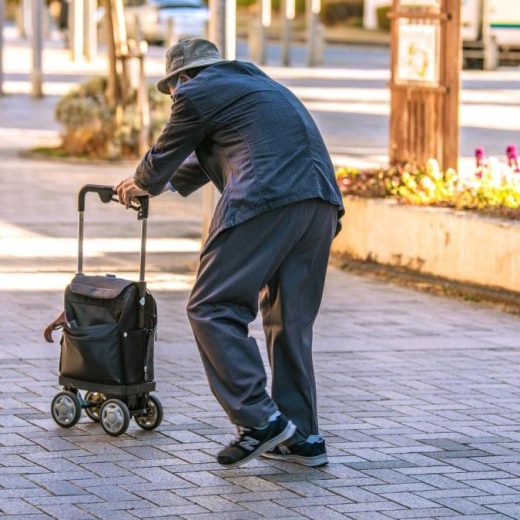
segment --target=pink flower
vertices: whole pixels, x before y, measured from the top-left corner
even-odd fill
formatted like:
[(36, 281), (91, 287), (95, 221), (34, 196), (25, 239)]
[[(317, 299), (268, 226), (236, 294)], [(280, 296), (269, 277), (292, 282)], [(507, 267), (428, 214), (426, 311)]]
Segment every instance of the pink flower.
[(518, 173), (520, 170), (518, 162), (518, 155), (516, 147), (514, 144), (507, 146), (506, 151), (508, 162), (509, 167), (514, 171)]
[(485, 156), (485, 152), (483, 148), (482, 147), (478, 147), (475, 151), (476, 164), (477, 168), (480, 167), (484, 166)]
[(486, 165), (485, 156), (485, 152), (483, 148), (482, 147), (478, 147), (475, 151), (476, 167), (475, 177), (479, 179), (483, 178), (482, 177), (482, 171), (485, 167)]

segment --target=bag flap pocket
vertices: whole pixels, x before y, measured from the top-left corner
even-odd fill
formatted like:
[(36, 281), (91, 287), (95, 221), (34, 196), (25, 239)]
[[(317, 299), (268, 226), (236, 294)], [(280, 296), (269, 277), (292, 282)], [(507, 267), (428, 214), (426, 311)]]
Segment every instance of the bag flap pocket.
[(118, 323), (107, 323), (105, 324), (91, 325), (87, 326), (71, 327), (65, 326), (63, 331), (70, 336), (79, 338), (83, 337), (98, 338), (102, 338), (112, 336), (118, 336), (119, 332)]
[(78, 274), (73, 279), (69, 287), (71, 292), (81, 295), (93, 298), (109, 300), (116, 298), (128, 287), (134, 283), (133, 281), (123, 279), (114, 277)]

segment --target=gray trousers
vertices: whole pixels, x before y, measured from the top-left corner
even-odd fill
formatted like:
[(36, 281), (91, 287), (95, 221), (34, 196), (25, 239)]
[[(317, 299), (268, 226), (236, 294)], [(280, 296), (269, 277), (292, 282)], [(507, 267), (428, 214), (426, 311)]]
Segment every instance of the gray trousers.
[[(313, 326), (321, 302), (330, 248), (337, 224), (337, 207), (318, 199), (310, 199), (272, 210), (220, 233), (202, 252), (198, 274), (187, 308), (190, 321), (212, 392), (234, 424), (249, 427), (259, 426), (278, 409), (294, 422), (303, 438), (318, 433), (316, 390), (312, 356), (312, 340)], [(256, 341), (249, 334), (248, 326), (258, 314), (259, 297), (272, 374), (271, 398), (266, 391), (266, 375)]]

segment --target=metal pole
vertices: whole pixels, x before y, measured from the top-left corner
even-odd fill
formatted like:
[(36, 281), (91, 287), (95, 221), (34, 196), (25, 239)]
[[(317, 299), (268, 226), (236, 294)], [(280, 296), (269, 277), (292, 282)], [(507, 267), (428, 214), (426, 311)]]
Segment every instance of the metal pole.
[(97, 0), (84, 0), (84, 24), (83, 33), (84, 37), (83, 46), (83, 53), (86, 60), (90, 62), (96, 58), (97, 52), (97, 19), (96, 14)]
[(209, 0), (210, 9), (209, 30), (209, 39), (215, 43), (224, 57), (231, 60), (235, 59), (236, 53), (236, 0)]
[(171, 16), (167, 20), (167, 26), (166, 37), (165, 42), (167, 47), (171, 47), (172, 46), (176, 43), (177, 39), (175, 35), (175, 27), (174, 20)]
[(259, 15), (258, 26), (259, 35), (258, 36), (258, 63), (265, 66), (267, 59), (267, 48), (268, 38), (267, 31), (271, 24), (271, 0), (258, 0), (259, 4), (258, 15)]
[(318, 64), (320, 60), (319, 57), (319, 36), (318, 31), (319, 15), (321, 8), (321, 0), (306, 0), (307, 31), (308, 32), (307, 39), (307, 66), (314, 66)]
[(43, 79), (42, 68), (43, 31), (43, 0), (32, 0), (32, 67), (31, 77), (32, 89), (32, 95), (34, 98), (38, 98), (42, 97), (42, 83)]
[(482, 29), (483, 51), (483, 70), (494, 70), (498, 65), (498, 50), (496, 41), (491, 33), (490, 14), (490, 4), (489, 0), (482, 0), (481, 9), (482, 7)]
[(282, 65), (286, 66), (290, 66), (290, 57), (292, 33), (292, 24), (295, 17), (295, 0), (282, 0), (282, 31), (281, 54)]
[(4, 94), (3, 87), (3, 32), (5, 20), (5, 0), (0, 0), (0, 96)]

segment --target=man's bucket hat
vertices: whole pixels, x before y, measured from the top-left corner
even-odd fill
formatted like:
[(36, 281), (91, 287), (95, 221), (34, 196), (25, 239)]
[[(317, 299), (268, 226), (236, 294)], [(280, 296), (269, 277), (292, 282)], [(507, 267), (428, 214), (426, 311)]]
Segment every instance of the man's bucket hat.
[(157, 87), (160, 92), (169, 95), (170, 91), (168, 85), (168, 81), (176, 78), (180, 73), (189, 69), (194, 68), (211, 65), (226, 61), (221, 56), (216, 46), (211, 42), (207, 40), (198, 38), (192, 38), (179, 41), (166, 52), (166, 75), (157, 83)]

